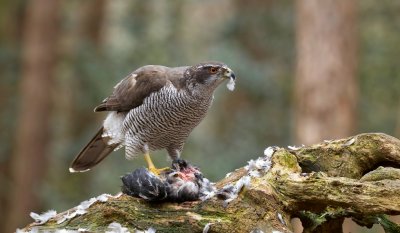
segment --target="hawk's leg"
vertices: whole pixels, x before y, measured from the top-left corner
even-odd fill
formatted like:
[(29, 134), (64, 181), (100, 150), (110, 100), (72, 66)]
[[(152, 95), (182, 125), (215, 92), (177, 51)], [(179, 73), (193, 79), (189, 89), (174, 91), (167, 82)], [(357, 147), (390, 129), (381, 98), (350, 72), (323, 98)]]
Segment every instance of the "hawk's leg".
[(157, 176), (158, 176), (163, 172), (170, 170), (170, 168), (169, 167), (161, 168), (159, 169), (154, 166), (154, 164), (151, 159), (149, 152), (146, 152), (144, 156), (145, 158), (145, 160), (148, 166), (148, 170)]

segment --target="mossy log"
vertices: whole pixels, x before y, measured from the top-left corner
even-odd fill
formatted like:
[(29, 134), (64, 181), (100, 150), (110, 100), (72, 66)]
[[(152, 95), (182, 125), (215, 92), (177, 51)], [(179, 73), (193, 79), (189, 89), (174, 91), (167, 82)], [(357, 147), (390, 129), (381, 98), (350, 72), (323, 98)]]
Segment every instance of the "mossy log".
[[(292, 232), (290, 218), (299, 217), (304, 225), (304, 232), (341, 232), (341, 225), (345, 217), (351, 217), (361, 225), (369, 227), (376, 223), (382, 225), (386, 232), (399, 232), (400, 227), (387, 219), (386, 215), (400, 214), (400, 169), (400, 140), (381, 133), (370, 133), (339, 140), (326, 141), (322, 143), (307, 147), (285, 149), (276, 147), (272, 156), (270, 169), (259, 176), (251, 176), (250, 185), (243, 188), (237, 198), (228, 203), (215, 197), (202, 201), (175, 203), (149, 203), (141, 199), (124, 195), (91, 205), (87, 213), (59, 224), (55, 223), (65, 212), (58, 215), (43, 225), (31, 224), (24, 229), (28, 231), (34, 227), (40, 230), (66, 229), (71, 230), (85, 229), (90, 232), (105, 232), (111, 222), (118, 222), (131, 232), (152, 228), (159, 232)], [(216, 184), (217, 188), (234, 183), (243, 177), (249, 175), (249, 170), (244, 167), (234, 171), (227, 177)]]

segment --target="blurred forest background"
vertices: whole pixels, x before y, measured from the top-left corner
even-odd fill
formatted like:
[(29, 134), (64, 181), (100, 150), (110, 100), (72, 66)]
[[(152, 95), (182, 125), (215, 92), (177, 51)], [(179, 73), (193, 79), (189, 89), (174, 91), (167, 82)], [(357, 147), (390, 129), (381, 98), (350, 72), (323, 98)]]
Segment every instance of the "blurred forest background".
[[(106, 115), (93, 112), (93, 108), (111, 93), (113, 85), (133, 70), (145, 64), (161, 64), (169, 66), (191, 65), (208, 59), (226, 62), (238, 76), (235, 92), (230, 92), (223, 86), (217, 92), (214, 104), (205, 120), (190, 135), (182, 156), (200, 167), (205, 175), (213, 181), (220, 179), (228, 172), (244, 165), (249, 159), (261, 156), (264, 148), (273, 145), (311, 144), (322, 140), (348, 136), (364, 132), (381, 132), (400, 137), (400, 2), (387, 0), (378, 1), (370, 0), (357, 1), (339, 0), (280, 1), (268, 0), (143, 1), (77, 0), (64, 1), (52, 0), (15, 0), (0, 2), (0, 128), (0, 232), (11, 232), (31, 221), (28, 213), (54, 209), (60, 212), (76, 205), (81, 201), (103, 193), (117, 193), (120, 189), (120, 176), (144, 164), (142, 157), (126, 162), (121, 149), (88, 173), (70, 174), (68, 168), (72, 159), (93, 135)], [(378, 226), (371, 230), (347, 224), (347, 232), (382, 232)], [(156, 152), (155, 163), (160, 166), (168, 165), (165, 151)]]

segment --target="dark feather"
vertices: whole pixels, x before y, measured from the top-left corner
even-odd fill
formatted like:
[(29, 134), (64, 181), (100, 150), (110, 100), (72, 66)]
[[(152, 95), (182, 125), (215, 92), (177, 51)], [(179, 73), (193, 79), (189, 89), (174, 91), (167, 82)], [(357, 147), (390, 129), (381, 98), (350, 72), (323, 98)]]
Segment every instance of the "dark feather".
[(121, 112), (128, 111), (141, 105), (144, 99), (152, 93), (160, 90), (166, 84), (169, 79), (177, 89), (184, 85), (182, 82), (183, 78), (183, 72), (187, 67), (170, 68), (161, 66), (148, 65), (150, 66), (145, 66), (135, 71), (121, 81), (114, 89), (113, 93), (94, 109), (95, 112), (104, 111), (117, 111)]
[(168, 172), (161, 173), (158, 177), (145, 168), (139, 168), (121, 178), (123, 184), (122, 187), (122, 192), (128, 195), (141, 198), (147, 201), (169, 201), (178, 202), (193, 201), (197, 200), (201, 197), (207, 195), (206, 192), (213, 192), (215, 188), (213, 186), (202, 174), (198, 168), (193, 166), (184, 160), (178, 159), (173, 161), (171, 168)]
[(121, 178), (123, 184), (122, 188), (122, 192), (128, 195), (142, 198), (149, 201), (159, 201), (167, 198), (167, 192), (168, 184), (163, 180), (156, 176), (150, 172), (145, 168), (139, 168), (131, 173), (127, 174)]
[(71, 164), (70, 171), (75, 172), (82, 172), (86, 171), (94, 166), (100, 162), (116, 148), (119, 144), (111, 145), (107, 145), (106, 138), (102, 138), (103, 130), (103, 126), (96, 134), (92, 139), (80, 152), (75, 158)]

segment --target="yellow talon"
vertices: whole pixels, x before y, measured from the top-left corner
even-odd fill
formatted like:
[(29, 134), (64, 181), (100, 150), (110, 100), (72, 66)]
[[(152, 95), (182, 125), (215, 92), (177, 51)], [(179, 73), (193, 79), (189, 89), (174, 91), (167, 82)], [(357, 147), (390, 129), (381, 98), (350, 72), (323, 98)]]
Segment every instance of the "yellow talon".
[(157, 176), (158, 176), (162, 173), (167, 171), (171, 169), (168, 167), (164, 167), (166, 168), (159, 168), (161, 169), (155, 168), (148, 168), (150, 172), (151, 172)]
[(161, 168), (159, 169), (155, 167), (152, 161), (149, 153), (148, 152), (143, 156), (145, 156), (145, 160), (148, 166), (148, 170), (154, 174), (154, 175), (158, 176), (162, 173), (171, 169), (169, 167)]

